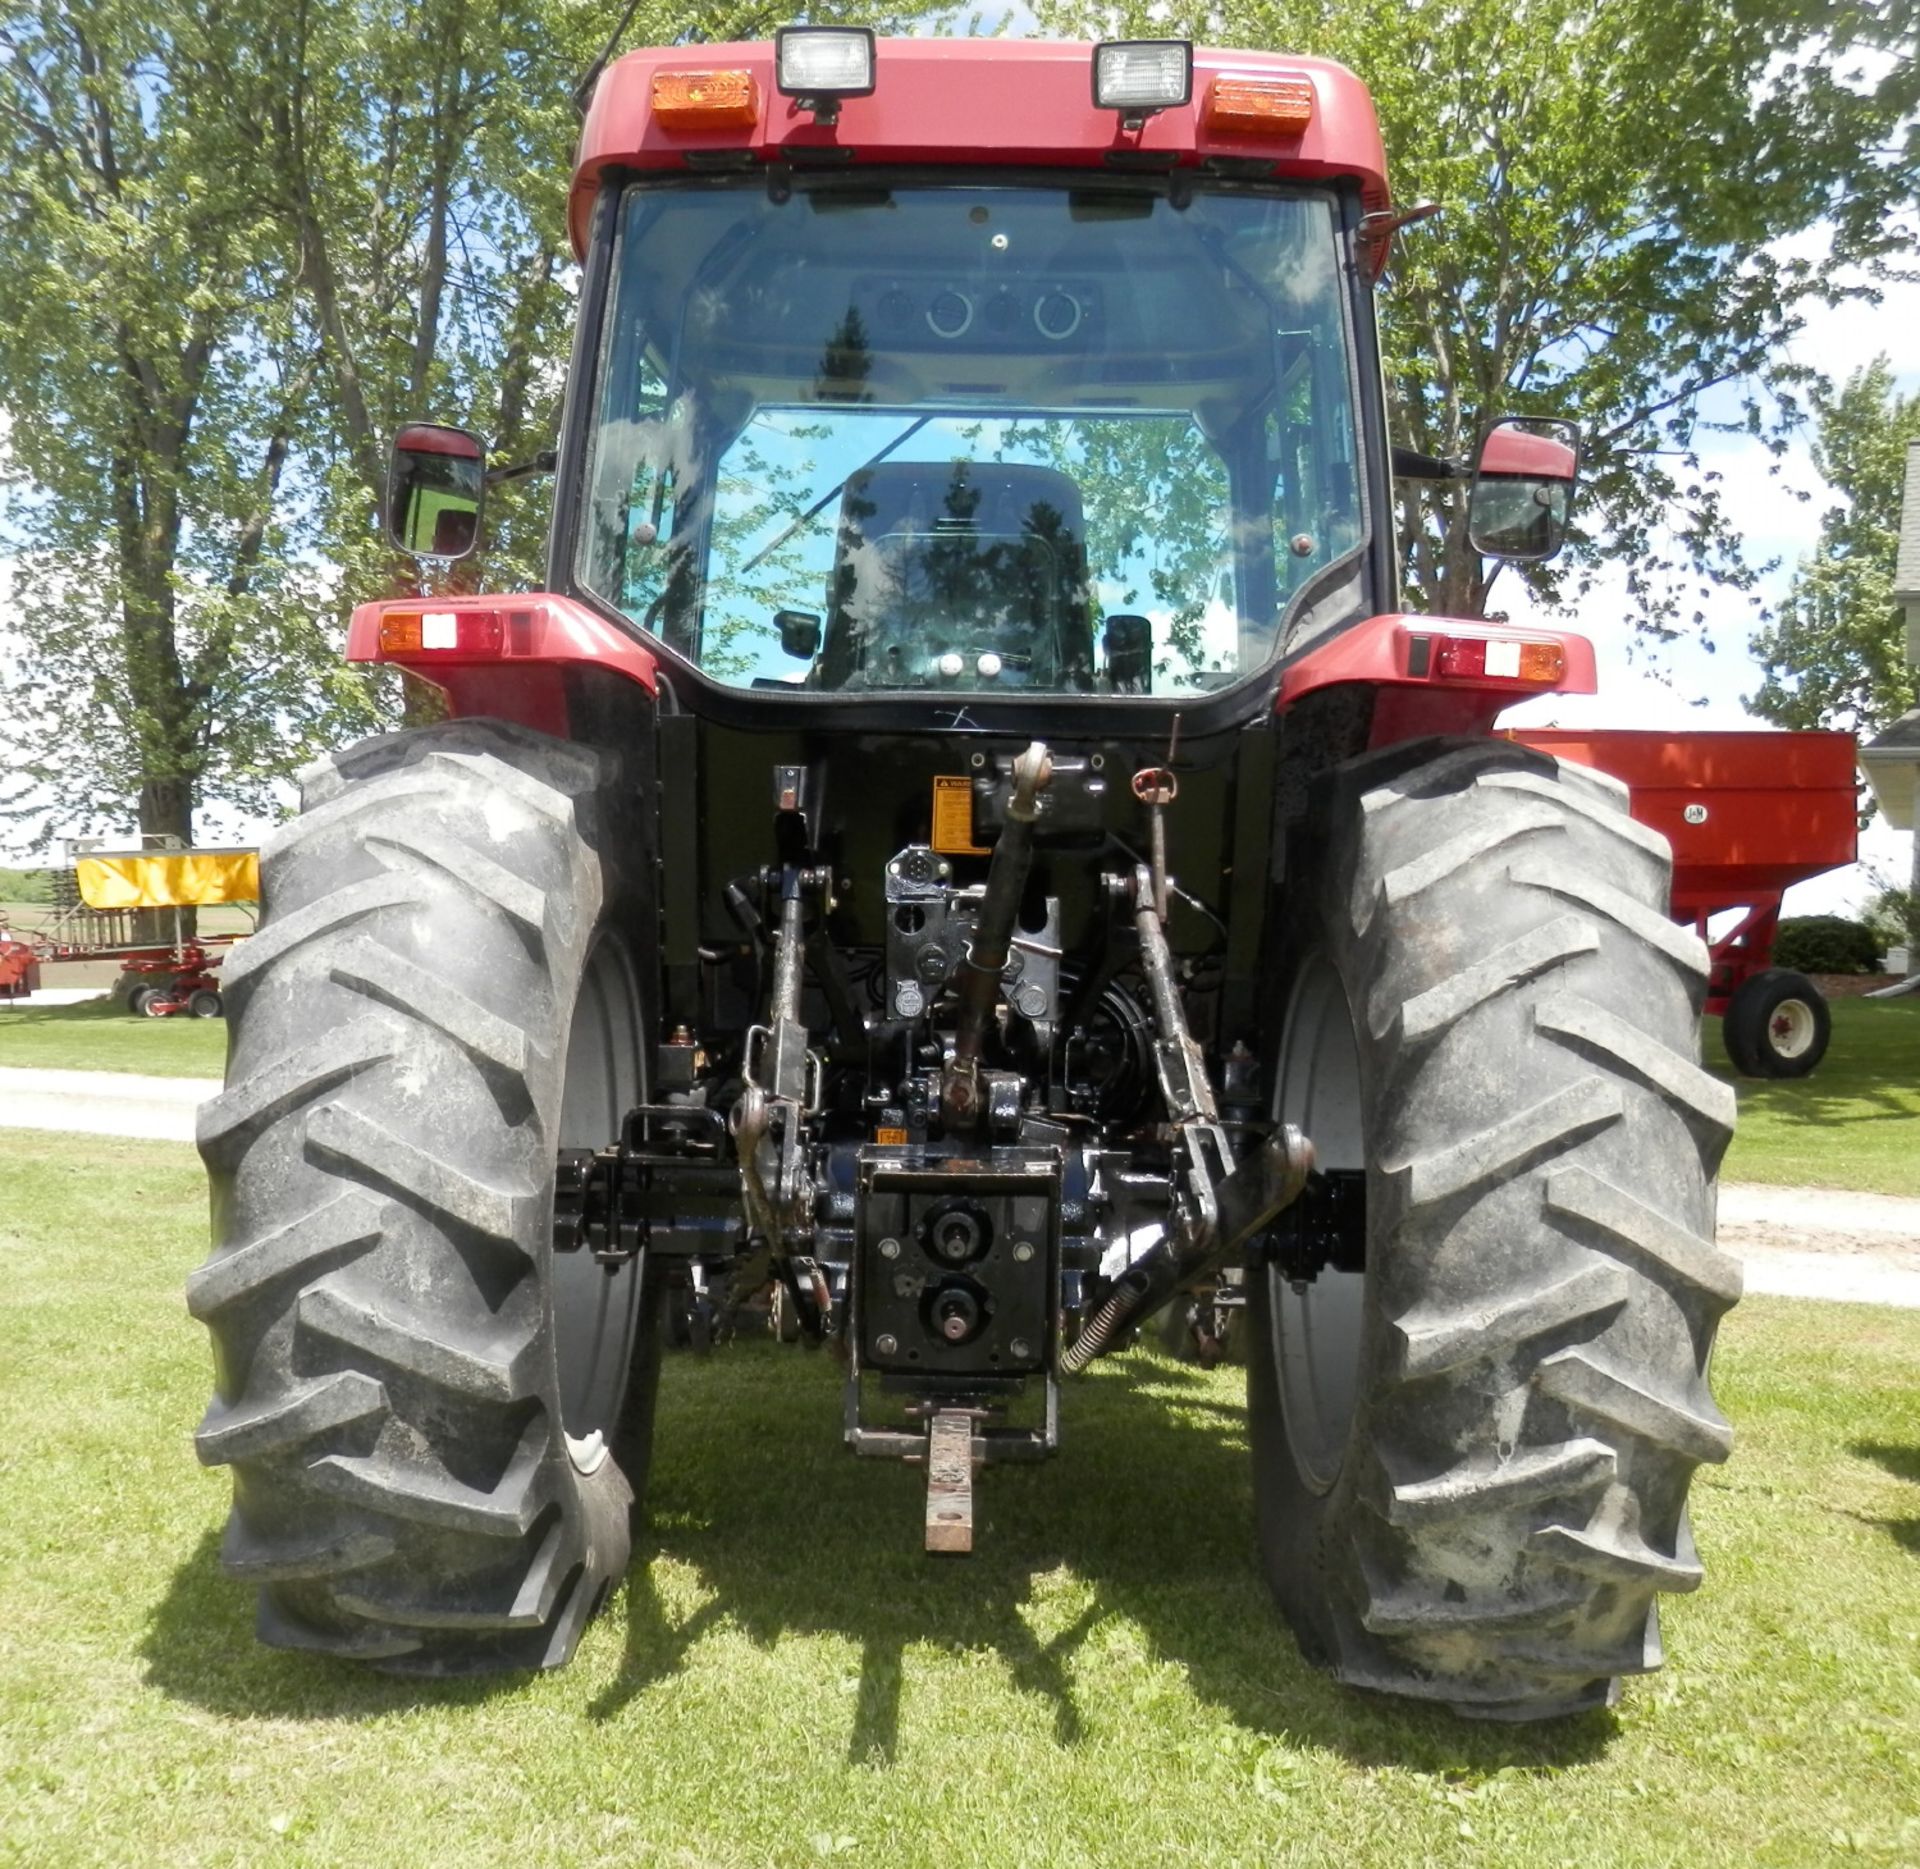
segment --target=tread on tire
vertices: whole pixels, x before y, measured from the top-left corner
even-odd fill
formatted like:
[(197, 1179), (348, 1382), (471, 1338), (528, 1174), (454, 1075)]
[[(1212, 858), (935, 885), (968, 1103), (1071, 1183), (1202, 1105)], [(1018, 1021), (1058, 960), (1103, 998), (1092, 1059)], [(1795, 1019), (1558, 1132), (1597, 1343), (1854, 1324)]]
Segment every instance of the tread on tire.
[(362, 743), (306, 774), (302, 812), (264, 850), (262, 925), (223, 973), (231, 1037), (226, 1089), (201, 1110), (198, 1142), (212, 1182), (216, 1250), (189, 1282), (188, 1304), (212, 1334), (217, 1392), (196, 1437), (201, 1460), (234, 1468), (234, 1504), (221, 1551), (228, 1572), (260, 1586), (259, 1632), (264, 1641), (426, 1674), (561, 1664), (627, 1566), (633, 1501), (644, 1489), (658, 1357), (658, 1283), (639, 1261), (610, 1276), (582, 1256), (551, 1251), (555, 1150), (606, 1142), (604, 1109), (635, 1100), (645, 1038), (638, 985), (619, 932), (628, 884), (611, 844), (610, 759), (499, 722), (459, 721)]
[(1693, 1468), (1726, 1457), (1731, 1435), (1706, 1386), (1717, 1321), (1740, 1294), (1740, 1265), (1714, 1245), (1715, 1174), (1733, 1125), (1733, 1092), (1699, 1067), (1697, 1030), (1708, 970), (1704, 946), (1667, 918), (1668, 850), (1627, 815), (1624, 787), (1512, 744), (1483, 741), (1390, 749), (1331, 774), (1309, 817), (1312, 907), (1292, 959), (1295, 1033), (1281, 1045), (1280, 1116), (1293, 1082), (1332, 1107), (1339, 1043), (1305, 1036), (1302, 993), (1346, 1031), (1358, 1152), (1367, 1173), (1367, 1272), (1323, 1275), (1301, 1295), (1266, 1261), (1250, 1267), (1250, 1420), (1261, 1549), (1270, 1584), (1307, 1652), (1349, 1684), (1430, 1700), (1482, 1717), (1537, 1720), (1609, 1703), (1622, 1677), (1659, 1666), (1658, 1596), (1702, 1581), (1684, 1507)]

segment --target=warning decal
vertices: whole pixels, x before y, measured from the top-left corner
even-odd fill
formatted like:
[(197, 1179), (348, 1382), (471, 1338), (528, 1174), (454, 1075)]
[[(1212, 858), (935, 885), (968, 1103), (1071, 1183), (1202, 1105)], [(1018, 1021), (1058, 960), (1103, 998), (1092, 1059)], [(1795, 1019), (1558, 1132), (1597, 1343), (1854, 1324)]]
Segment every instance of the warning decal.
[(973, 842), (972, 781), (962, 775), (936, 775), (933, 780), (932, 823), (931, 845), (933, 849), (944, 854), (983, 855), (989, 852)]

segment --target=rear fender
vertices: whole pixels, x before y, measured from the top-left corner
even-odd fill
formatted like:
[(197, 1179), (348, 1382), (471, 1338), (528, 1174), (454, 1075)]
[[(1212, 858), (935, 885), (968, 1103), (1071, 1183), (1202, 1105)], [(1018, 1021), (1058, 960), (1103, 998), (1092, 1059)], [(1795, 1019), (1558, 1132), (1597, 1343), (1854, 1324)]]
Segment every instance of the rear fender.
[[(1505, 708), (1540, 693), (1596, 693), (1594, 648), (1585, 636), (1475, 620), (1390, 614), (1374, 617), (1305, 652), (1283, 668), (1275, 705), (1283, 715), (1314, 690), (1341, 685), (1371, 688), (1376, 694), (1369, 745), (1376, 748), (1432, 735), (1485, 735)], [(1514, 674), (1487, 672), (1512, 667)]]
[(567, 677), (575, 672), (598, 668), (633, 682), (650, 697), (658, 691), (657, 659), (645, 646), (575, 599), (548, 593), (402, 598), (358, 605), (352, 613), (347, 646), (348, 661), (397, 666), (444, 692), (450, 716), (499, 718), (559, 737), (570, 737)]

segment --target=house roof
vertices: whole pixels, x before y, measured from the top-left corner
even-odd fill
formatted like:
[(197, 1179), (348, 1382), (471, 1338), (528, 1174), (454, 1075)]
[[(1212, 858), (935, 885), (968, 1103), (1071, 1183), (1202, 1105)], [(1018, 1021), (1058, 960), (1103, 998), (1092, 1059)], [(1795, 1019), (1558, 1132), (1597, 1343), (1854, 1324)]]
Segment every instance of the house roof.
[(1907, 753), (1920, 754), (1920, 708), (1915, 708), (1893, 722), (1880, 734), (1862, 747), (1862, 752), (1880, 754)]

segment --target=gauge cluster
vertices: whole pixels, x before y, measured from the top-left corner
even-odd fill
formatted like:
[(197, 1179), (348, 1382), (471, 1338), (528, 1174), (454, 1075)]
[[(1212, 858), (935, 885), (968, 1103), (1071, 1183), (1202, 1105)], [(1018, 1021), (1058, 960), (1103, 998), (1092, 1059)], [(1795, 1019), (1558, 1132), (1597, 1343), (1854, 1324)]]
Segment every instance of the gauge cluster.
[(873, 342), (891, 349), (942, 346), (984, 350), (1025, 349), (1047, 344), (1073, 347), (1086, 344), (1102, 326), (1103, 304), (1100, 286), (1086, 281), (1022, 281), (984, 286), (973, 282), (915, 278), (868, 278), (855, 283), (854, 307)]

